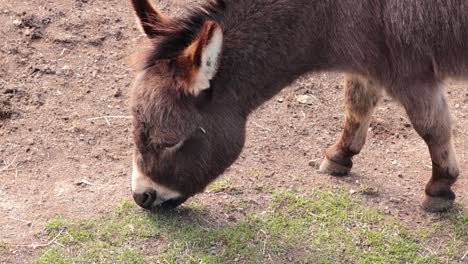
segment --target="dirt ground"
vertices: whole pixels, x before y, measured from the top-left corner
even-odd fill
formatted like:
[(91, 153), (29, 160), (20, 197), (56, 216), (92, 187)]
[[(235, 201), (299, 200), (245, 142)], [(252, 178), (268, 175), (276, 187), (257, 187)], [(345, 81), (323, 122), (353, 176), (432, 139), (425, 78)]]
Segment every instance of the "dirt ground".
[[(83, 218), (104, 215), (120, 201), (131, 199), (130, 184), (132, 141), (129, 114), (129, 89), (132, 73), (126, 62), (140, 36), (128, 2), (119, 0), (12, 1), (0, 0), (0, 115), (0, 240), (19, 245), (29, 245), (37, 242), (36, 234), (47, 220), (58, 215), (71, 218)], [(354, 190), (367, 186), (378, 193), (365, 198), (370, 206), (381, 208), (409, 225), (429, 225), (433, 216), (422, 211), (419, 206), (424, 194), (423, 189), (431, 174), (431, 162), (424, 142), (416, 135), (402, 109), (388, 98), (380, 105), (371, 126), (366, 147), (355, 160), (355, 166), (352, 176), (340, 179), (318, 174), (316, 168), (322, 158), (324, 149), (339, 137), (344, 119), (342, 100), (342, 75), (322, 73), (301, 78), (252, 115), (248, 127), (248, 140), (241, 158), (222, 177), (231, 184), (224, 192), (207, 192), (198, 196), (196, 200), (205, 205), (214, 219), (232, 219), (219, 204), (223, 200), (236, 198), (237, 192), (247, 195), (253, 204), (261, 205), (266, 191), (277, 188), (304, 189), (335, 185)], [(468, 204), (468, 84), (449, 81), (447, 91), (456, 124), (454, 134), (461, 174), (455, 188), (459, 203), (466, 208)], [(191, 0), (158, 0), (158, 6), (164, 13), (180, 14)], [(306, 94), (308, 102), (302, 104), (297, 98)], [(15, 254), (22, 255), (28, 252), (20, 249)]]

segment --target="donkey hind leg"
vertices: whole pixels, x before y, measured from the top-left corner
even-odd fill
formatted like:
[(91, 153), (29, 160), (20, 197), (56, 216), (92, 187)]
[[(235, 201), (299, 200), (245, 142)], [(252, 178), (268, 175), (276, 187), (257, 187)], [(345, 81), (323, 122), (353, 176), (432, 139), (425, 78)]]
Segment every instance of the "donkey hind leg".
[(318, 172), (330, 174), (336, 176), (343, 176), (348, 174), (353, 166), (352, 157), (360, 152), (364, 146), (370, 121), (375, 108), (381, 97), (382, 92), (380, 88), (371, 81), (359, 76), (351, 75), (347, 75), (345, 79), (345, 100), (346, 116), (345, 127), (341, 137), (337, 142), (325, 151), (325, 157)]
[(451, 119), (446, 99), (442, 89), (441, 84), (435, 83), (427, 85), (419, 85), (412, 87), (417, 93), (406, 97), (401, 100), (416, 131), (425, 141), (429, 149), (432, 162), (432, 176), (425, 189), (426, 196), (423, 205), (424, 209), (431, 212), (436, 212), (448, 210), (453, 206), (455, 195), (451, 188), (458, 176), (459, 172), (455, 152), (452, 143)]

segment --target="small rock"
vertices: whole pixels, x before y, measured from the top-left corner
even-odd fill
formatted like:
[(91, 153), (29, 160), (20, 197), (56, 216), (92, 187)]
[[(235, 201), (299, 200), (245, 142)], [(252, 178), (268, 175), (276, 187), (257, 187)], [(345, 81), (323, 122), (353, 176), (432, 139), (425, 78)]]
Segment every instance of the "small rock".
[(61, 68), (61, 71), (64, 75), (68, 76), (72, 74), (72, 70), (71, 70), (70, 66), (66, 65)]
[(13, 94), (17, 92), (17, 90), (15, 89), (6, 89), (4, 92), (4, 94)]
[(22, 26), (23, 22), (21, 20), (17, 19), (13, 21), (13, 24), (18, 27)]
[(87, 186), (93, 185), (92, 183), (84, 179), (82, 179), (82, 180), (76, 183), (74, 183), (78, 186), (86, 187)]
[(34, 145), (35, 141), (34, 143), (34, 139), (30, 138), (31, 139), (28, 139), (26, 143), (29, 145)]
[(281, 97), (277, 99), (277, 102), (282, 103), (284, 102), (284, 98), (281, 98)]
[(297, 97), (297, 101), (302, 104), (313, 105), (314, 103), (314, 98), (312, 96), (308, 95), (301, 95)]
[(117, 98), (122, 96), (122, 94), (123, 94), (121, 89), (119, 87), (115, 93), (114, 92), (114, 97)]

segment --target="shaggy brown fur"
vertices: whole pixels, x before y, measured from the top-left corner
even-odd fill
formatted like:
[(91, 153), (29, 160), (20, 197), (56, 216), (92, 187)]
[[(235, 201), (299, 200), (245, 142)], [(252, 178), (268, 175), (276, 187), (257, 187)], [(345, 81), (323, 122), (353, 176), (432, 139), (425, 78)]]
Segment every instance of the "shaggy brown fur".
[[(250, 112), (266, 101), (302, 74), (314, 71), (338, 71), (347, 73), (345, 99), (347, 114), (345, 129), (342, 138), (326, 152), (326, 158), (320, 170), (334, 174), (348, 173), (352, 166), (352, 157), (362, 149), (372, 112), (384, 90), (404, 106), (416, 130), (428, 144), (433, 164), (433, 175), (426, 188), (425, 209), (439, 211), (451, 207), (455, 196), (451, 188), (459, 173), (451, 139), (450, 117), (441, 82), (447, 77), (468, 78), (468, 0), (382, 0), (217, 0), (191, 10), (189, 17), (175, 20), (163, 18), (144, 0), (131, 0), (151, 44), (141, 62), (140, 73), (134, 85), (132, 103), (137, 166), (151, 180), (188, 196), (200, 192), (238, 157), (244, 143), (246, 119)], [(209, 88), (197, 96), (181, 92), (180, 79), (188, 79), (180, 59), (197, 38), (205, 23), (215, 23), (221, 26), (224, 36), (220, 66)], [(166, 147), (183, 141), (183, 146), (175, 152), (165, 152)]]

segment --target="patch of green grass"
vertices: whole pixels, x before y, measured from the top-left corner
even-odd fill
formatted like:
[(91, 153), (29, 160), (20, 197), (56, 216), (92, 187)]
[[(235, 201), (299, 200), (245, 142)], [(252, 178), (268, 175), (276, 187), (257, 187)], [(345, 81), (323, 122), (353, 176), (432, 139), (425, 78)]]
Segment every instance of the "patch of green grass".
[(211, 192), (221, 192), (229, 188), (230, 187), (232, 187), (232, 182), (226, 179), (222, 178), (221, 178), (212, 183), (208, 188)]
[[(115, 211), (112, 215), (105, 219), (95, 220), (85, 220), (76, 222), (72, 222), (59, 217), (50, 220), (46, 226), (46, 230), (48, 234), (49, 241), (53, 240), (57, 241), (60, 245), (53, 245), (40, 257), (36, 259), (36, 263), (135, 263), (144, 263), (145, 258), (141, 252), (132, 246), (128, 246), (125, 244), (138, 244), (147, 239), (157, 238), (159, 233), (156, 227), (148, 224), (145, 214), (137, 213), (131, 202), (123, 202)], [(62, 244), (65, 248), (61, 247)]]
[(449, 213), (445, 214), (441, 214), (442, 219), (445, 220), (446, 224), (450, 225), (454, 227), (454, 235), (456, 239), (461, 239), (465, 238), (465, 240), (468, 236), (468, 212), (464, 212), (461, 205), (457, 204), (454, 210), (451, 210)]
[(198, 206), (190, 206), (170, 212), (146, 213), (130, 202), (124, 202), (110, 215), (102, 219), (98, 219), (74, 222), (58, 217), (51, 220), (45, 227), (49, 240), (54, 239), (64, 246), (52, 245), (35, 262), (40, 263), (148, 263), (152, 262), (175, 263), (232, 263), (236, 262), (259, 263), (284, 263), (293, 261), (307, 263), (451, 263), (460, 262), (468, 241), (467, 228), (467, 214), (460, 208), (450, 213), (442, 215), (433, 228), (412, 230), (378, 210), (365, 206), (363, 201), (343, 190), (335, 193), (326, 191), (315, 191), (309, 194), (298, 194), (285, 191), (273, 192), (271, 204), (266, 211), (249, 214), (243, 219), (233, 224), (217, 224)]

